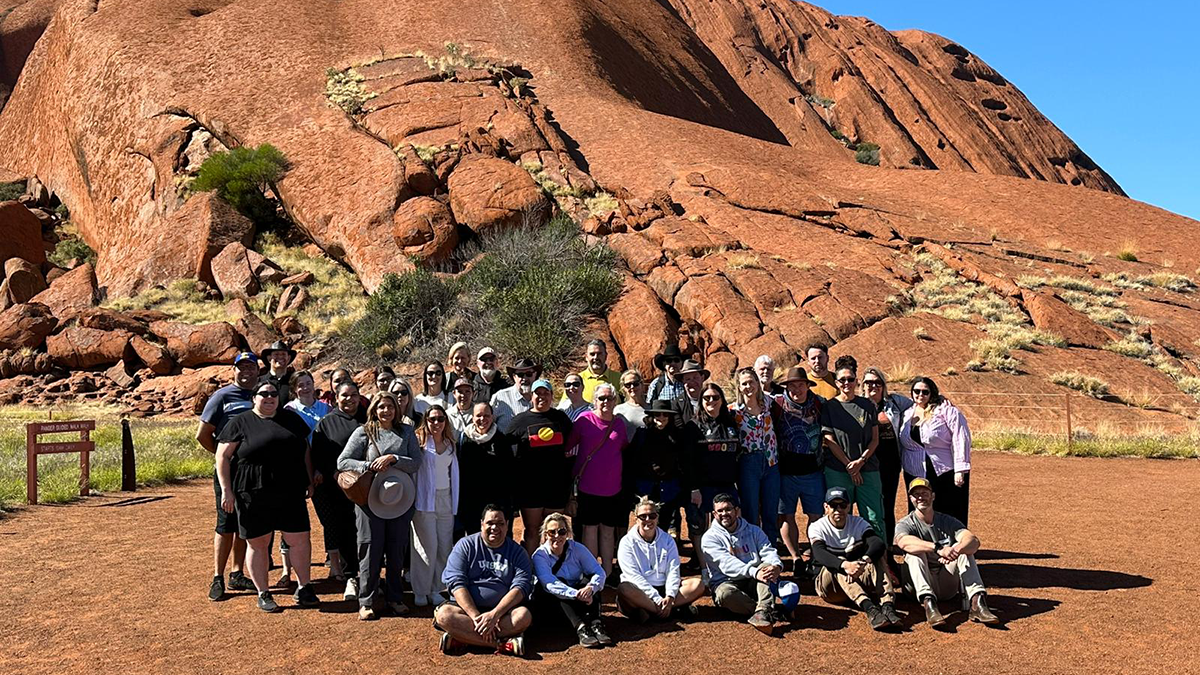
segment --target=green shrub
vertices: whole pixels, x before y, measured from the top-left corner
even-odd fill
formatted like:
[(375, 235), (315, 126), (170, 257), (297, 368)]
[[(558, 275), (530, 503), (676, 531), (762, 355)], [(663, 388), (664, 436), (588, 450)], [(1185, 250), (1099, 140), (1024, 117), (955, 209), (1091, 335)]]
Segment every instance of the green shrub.
[(549, 368), (561, 364), (577, 344), (587, 317), (600, 315), (620, 295), (623, 281), (617, 272), (615, 254), (605, 246), (586, 246), (575, 223), (561, 215), (542, 227), (522, 227), (486, 235), (476, 243), (465, 246), (461, 254), (466, 259), (476, 259), (470, 270), (450, 282), (422, 268), (398, 275), (389, 275), (368, 302), (366, 314), (350, 331), (350, 358), (367, 358), (381, 353), (414, 359), (441, 357), (451, 343), (464, 339), (472, 344), (488, 344), (507, 354), (534, 359)]
[(0, 183), (0, 201), (11, 201), (16, 200), (25, 193), (27, 186), (25, 181), (18, 181), (7, 183)]
[(275, 202), (266, 198), (264, 192), (283, 176), (289, 167), (287, 160), (280, 151), (270, 144), (263, 144), (255, 148), (240, 147), (227, 151), (216, 152), (203, 162), (191, 187), (194, 192), (216, 191), (219, 196), (255, 222), (263, 224), (275, 222), (276, 216)]
[(855, 159), (858, 163), (876, 166), (880, 164), (880, 149), (878, 145), (870, 142), (862, 142), (857, 144), (855, 154)]
[(66, 236), (58, 241), (54, 249), (47, 257), (50, 262), (56, 266), (66, 268), (72, 259), (94, 264), (97, 258), (96, 253), (80, 238), (76, 236)]
[(1100, 379), (1085, 375), (1075, 371), (1060, 371), (1051, 375), (1049, 379), (1052, 383), (1070, 388), (1095, 398), (1101, 398), (1109, 394), (1109, 385)]

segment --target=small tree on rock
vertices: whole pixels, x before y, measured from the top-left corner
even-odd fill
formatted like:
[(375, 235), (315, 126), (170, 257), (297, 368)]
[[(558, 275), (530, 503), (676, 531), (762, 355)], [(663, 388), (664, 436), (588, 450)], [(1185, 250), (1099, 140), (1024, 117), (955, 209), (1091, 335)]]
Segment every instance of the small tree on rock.
[(265, 196), (265, 192), (277, 182), (290, 167), (281, 151), (269, 144), (263, 144), (255, 148), (241, 147), (214, 153), (203, 162), (190, 189), (198, 192), (216, 191), (219, 196), (256, 223), (269, 224), (275, 219), (275, 204)]

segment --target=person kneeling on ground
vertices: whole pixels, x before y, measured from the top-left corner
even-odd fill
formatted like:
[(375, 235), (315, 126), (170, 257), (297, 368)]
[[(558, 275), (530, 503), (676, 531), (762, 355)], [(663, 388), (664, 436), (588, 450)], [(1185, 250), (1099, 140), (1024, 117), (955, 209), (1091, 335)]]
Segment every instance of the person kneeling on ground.
[(450, 554), (442, 579), (452, 596), (449, 601), (437, 607), (434, 616), (435, 627), (445, 632), (441, 635), (440, 648), (444, 654), (459, 644), (494, 647), (497, 652), (524, 656), (524, 639), (522, 635), (532, 622), (532, 612), (521, 604), (533, 593), (532, 561), (522, 546), (507, 538), (509, 524), (503, 510), (498, 506), (489, 504), (484, 509), (481, 519), (481, 531), (459, 540)]
[(735, 614), (750, 617), (748, 623), (769, 636), (780, 618), (775, 611), (772, 585), (779, 582), (783, 563), (762, 529), (743, 519), (736, 497), (730, 493), (723, 493), (713, 498), (714, 521), (702, 538), (703, 557), (714, 592), (715, 604)]
[(604, 587), (606, 576), (593, 555), (582, 545), (570, 539), (571, 527), (565, 515), (555, 512), (544, 518), (541, 528), (542, 545), (535, 551), (532, 561), (537, 581), (545, 593), (538, 596), (546, 605), (557, 604), (576, 632), (580, 645), (591, 649), (613, 644), (600, 617), (600, 594)]
[(644, 495), (635, 506), (636, 523), (621, 540), (618, 547), (618, 560), (622, 579), (617, 589), (617, 607), (621, 613), (639, 622), (644, 622), (652, 616), (661, 619), (669, 619), (676, 608), (687, 612), (686, 617), (695, 614), (694, 602), (704, 594), (706, 587), (700, 578), (682, 579), (680, 573), (680, 559), (676, 543), (672, 537), (658, 527), (660, 505)]
[[(883, 561), (887, 549), (882, 540), (864, 518), (849, 514), (851, 506), (848, 492), (844, 487), (836, 486), (826, 490), (824, 508), (825, 516), (808, 527), (808, 536), (812, 544), (813, 561), (821, 567), (815, 579), (816, 594), (822, 599), (838, 605), (848, 600), (865, 612), (873, 629), (882, 630), (890, 625), (900, 625), (902, 619), (894, 609), (894, 592)], [(882, 607), (876, 604), (877, 597)]]
[(925, 610), (928, 623), (933, 627), (944, 626), (945, 620), (937, 606), (938, 599), (949, 599), (963, 592), (970, 620), (987, 624), (999, 624), (999, 619), (989, 609), (986, 602), (986, 593), (974, 555), (981, 545), (979, 539), (953, 516), (933, 511), (934, 494), (930, 481), (924, 478), (914, 478), (909, 485), (908, 494), (915, 510), (897, 524), (895, 544), (905, 551), (905, 565), (901, 572), (906, 587), (911, 586)]

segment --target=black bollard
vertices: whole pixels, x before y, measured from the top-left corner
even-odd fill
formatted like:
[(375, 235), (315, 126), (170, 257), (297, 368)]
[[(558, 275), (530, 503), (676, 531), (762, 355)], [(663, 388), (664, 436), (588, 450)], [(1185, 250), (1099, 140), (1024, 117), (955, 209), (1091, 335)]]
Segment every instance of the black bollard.
[(136, 491), (136, 465), (134, 447), (129, 420), (125, 417), (121, 420), (122, 434), (122, 456), (121, 460), (122, 470), (122, 480), (121, 491)]

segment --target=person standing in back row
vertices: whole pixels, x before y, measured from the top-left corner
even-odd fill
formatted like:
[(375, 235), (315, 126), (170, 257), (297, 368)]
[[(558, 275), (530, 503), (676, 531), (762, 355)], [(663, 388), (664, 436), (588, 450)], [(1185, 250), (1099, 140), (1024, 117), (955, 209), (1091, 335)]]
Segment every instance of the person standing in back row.
[(972, 437), (965, 417), (960, 410), (941, 395), (936, 384), (930, 378), (920, 377), (913, 381), (911, 389), (914, 405), (905, 414), (899, 433), (904, 449), (902, 459), (906, 482), (911, 482), (912, 478), (923, 477), (929, 479), (938, 497), (940, 510), (968, 526)]
[(297, 355), (296, 351), (290, 348), (283, 341), (277, 341), (259, 355), (263, 363), (267, 365), (268, 371), (259, 378), (260, 382), (271, 382), (280, 393), (279, 405), (284, 406), (293, 399), (294, 393), (290, 388), (290, 380), (292, 373), (290, 365)]
[(805, 354), (809, 369), (810, 378), (813, 382), (812, 391), (826, 400), (830, 400), (836, 397), (839, 392), (834, 373), (828, 370), (828, 349), (822, 344), (812, 344), (806, 350)]
[(826, 402), (821, 412), (821, 423), (825, 446), (828, 451), (825, 460), (825, 479), (827, 487), (842, 487), (848, 492), (851, 501), (857, 505), (859, 514), (868, 521), (876, 533), (886, 532), (883, 516), (882, 487), (878, 459), (875, 455), (879, 440), (878, 412), (871, 400), (857, 394), (857, 364), (853, 357), (844, 354), (836, 361), (835, 368), (839, 390), (838, 396)]
[[(587, 344), (585, 349), (586, 367), (578, 373), (582, 383), (582, 399), (591, 404), (593, 400), (595, 387), (602, 383), (608, 383), (619, 390), (621, 377), (619, 373), (608, 368), (608, 360), (607, 347), (604, 341), (599, 339), (592, 339)], [(565, 394), (560, 404), (567, 398)]]
[(490, 403), (499, 392), (512, 386), (513, 382), (501, 374), (499, 370), (497, 353), (490, 347), (483, 347), (478, 353), (477, 358), (478, 372), (474, 374), (472, 381), (474, 392), (474, 403)]
[(512, 419), (509, 433), (515, 440), (515, 479), (514, 492), (516, 504), (520, 509), (524, 528), (524, 543), (528, 554), (534, 552), (538, 545), (538, 533), (545, 515), (557, 511), (563, 511), (569, 499), (571, 490), (571, 463), (573, 458), (567, 456), (567, 440), (573, 425), (565, 413), (552, 407), (553, 395), (552, 386), (547, 379), (539, 379), (532, 384), (532, 408)]

